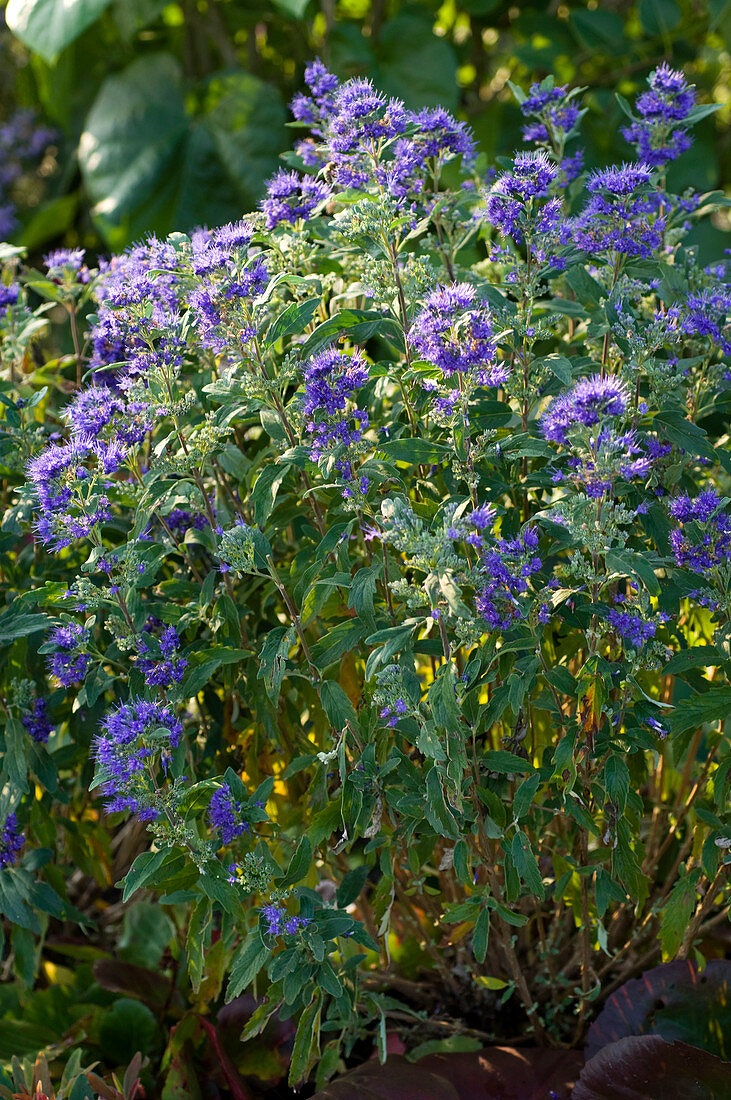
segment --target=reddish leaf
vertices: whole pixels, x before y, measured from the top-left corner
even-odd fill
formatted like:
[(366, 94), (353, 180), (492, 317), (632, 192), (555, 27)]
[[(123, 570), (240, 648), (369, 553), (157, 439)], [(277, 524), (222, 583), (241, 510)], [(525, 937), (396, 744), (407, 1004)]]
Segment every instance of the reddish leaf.
[(731, 962), (724, 960), (712, 960), (701, 973), (695, 964), (688, 961), (677, 961), (665, 964), (644, 973), (641, 978), (628, 981), (609, 998), (597, 1019), (589, 1029), (585, 1053), (587, 1060), (591, 1059), (606, 1045), (628, 1036), (655, 1034), (669, 1041), (679, 1040), (725, 1058), (731, 1057)]
[(153, 1010), (161, 1008), (168, 1002), (171, 983), (160, 971), (153, 971), (146, 968), (112, 959), (97, 959), (93, 965), (93, 974), (98, 983), (105, 989), (139, 999)]
[(218, 1034), (215, 1026), (203, 1016), (199, 1016), (199, 1021), (204, 1028), (211, 1042), (222, 1073), (230, 1090), (233, 1100), (252, 1100), (252, 1094), (239, 1074), (225, 1050)]
[(201, 1100), (201, 1092), (197, 1073), (193, 1065), (192, 1047), (201, 1030), (198, 1018), (192, 1015), (186, 1015), (180, 1023), (171, 1028), (168, 1047), (163, 1058), (163, 1070), (166, 1074), (163, 1094), (166, 1100)]
[(493, 1047), (472, 1053), (439, 1054), (431, 1055), (412, 1065), (400, 1056), (389, 1056), (386, 1065), (368, 1063), (334, 1081), (314, 1095), (313, 1100), (409, 1100), (545, 1100), (550, 1094), (557, 1100), (566, 1100), (583, 1062), (583, 1056), (577, 1052)]
[(656, 1035), (626, 1037), (604, 1047), (586, 1064), (572, 1095), (572, 1100), (650, 1100), (728, 1100), (731, 1095), (731, 1064), (707, 1052), (680, 1042), (670, 1043)]

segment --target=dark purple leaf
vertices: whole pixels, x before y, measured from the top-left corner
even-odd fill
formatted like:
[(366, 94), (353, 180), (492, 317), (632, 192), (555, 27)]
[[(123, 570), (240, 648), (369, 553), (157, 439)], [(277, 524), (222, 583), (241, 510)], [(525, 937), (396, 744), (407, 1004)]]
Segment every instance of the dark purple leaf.
[(548, 1100), (566, 1100), (583, 1062), (583, 1056), (577, 1052), (493, 1047), (476, 1052), (430, 1055), (413, 1064), (398, 1056), (389, 1056), (385, 1065), (370, 1062), (334, 1081), (314, 1095), (313, 1100), (410, 1100)]
[(162, 1007), (167, 1004), (170, 994), (170, 980), (158, 971), (153, 971), (146, 968), (112, 959), (97, 959), (93, 965), (93, 973), (96, 980), (104, 989), (137, 998), (153, 1009)]
[(199, 1016), (199, 1021), (205, 1030), (212, 1046), (214, 1055), (222, 1074), (231, 1093), (232, 1100), (251, 1100), (252, 1094), (248, 1087), (239, 1074), (225, 1050), (221, 1042), (215, 1026), (203, 1016)]
[(665, 964), (644, 973), (641, 978), (628, 981), (609, 998), (597, 1019), (589, 1029), (585, 1053), (587, 1060), (591, 1059), (606, 1045), (627, 1036), (656, 1034), (669, 1041), (677, 1040), (702, 1048), (723, 1058), (731, 1058), (731, 961), (712, 959), (701, 973), (695, 964), (688, 961), (677, 961)]
[(656, 1035), (626, 1037), (604, 1047), (586, 1064), (572, 1095), (572, 1100), (639, 1100), (727, 1100), (731, 1095), (731, 1064), (707, 1052), (680, 1042), (670, 1043)]

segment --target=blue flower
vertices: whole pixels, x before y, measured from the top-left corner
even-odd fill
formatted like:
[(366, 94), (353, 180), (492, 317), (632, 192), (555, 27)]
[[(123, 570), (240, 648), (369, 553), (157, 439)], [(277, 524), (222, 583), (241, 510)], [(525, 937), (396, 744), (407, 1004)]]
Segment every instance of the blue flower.
[(242, 811), (241, 806), (233, 797), (228, 783), (223, 785), (212, 794), (209, 809), (209, 821), (212, 828), (221, 830), (222, 844), (228, 844), (250, 830), (250, 824), (241, 818)]
[(600, 373), (580, 381), (570, 390), (560, 395), (553, 402), (541, 420), (541, 429), (545, 438), (558, 443), (566, 443), (568, 431), (577, 425), (591, 427), (600, 422), (604, 417), (621, 415), (627, 410), (628, 396), (624, 383), (611, 376), (602, 378)]
[(54, 728), (53, 723), (47, 718), (47, 700), (42, 697), (34, 699), (30, 712), (22, 716), (22, 724), (35, 742), (46, 744)]
[(297, 172), (280, 169), (266, 184), (266, 198), (259, 204), (266, 217), (266, 228), (271, 229), (283, 222), (294, 224), (300, 219), (307, 220), (318, 205), (326, 200), (330, 193), (327, 186), (312, 176), (300, 176)]
[(14, 863), (18, 853), (22, 848), (25, 842), (25, 836), (19, 831), (16, 814), (14, 812), (7, 815), (0, 837), (0, 869)]
[(426, 298), (423, 309), (414, 319), (408, 335), (409, 342), (420, 356), (438, 368), (448, 378), (458, 373), (474, 372), (480, 384), (490, 386), (501, 385), (507, 379), (507, 370), (503, 364), (495, 364), (496, 353), (492, 320), (489, 308), (477, 298), (475, 287), (465, 283), (454, 283), (447, 286), (439, 286)]

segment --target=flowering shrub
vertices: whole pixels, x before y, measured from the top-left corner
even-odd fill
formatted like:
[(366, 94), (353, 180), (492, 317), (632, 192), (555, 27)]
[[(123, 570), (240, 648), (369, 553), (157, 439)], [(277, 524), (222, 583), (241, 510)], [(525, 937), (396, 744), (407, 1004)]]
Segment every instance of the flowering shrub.
[[(315, 61), (292, 111), (307, 134), (271, 181), (260, 211), (217, 229), (150, 239), (90, 271), (76, 251), (48, 256), (46, 273), (22, 269), (8, 247), (2, 313), (5, 606), (0, 622), (6, 660), (0, 901), (9, 920), (38, 936), (55, 920), (81, 920), (64, 832), (74, 814), (89, 844), (137, 819), (142, 843), (122, 882), (124, 901), (146, 887), (176, 919), (191, 1003), (249, 990), (264, 998), (244, 1033), (251, 1039), (274, 1016), (299, 1019), (289, 1079), (328, 1079), (362, 1036), (374, 1033), (384, 1058), (388, 1015), (416, 1010), (391, 995), (421, 965), (453, 1015), (484, 1019), (509, 1003), (513, 1028), (544, 1043), (578, 1044), (598, 1003), (651, 960), (692, 957), (727, 904), (725, 798), (731, 755), (724, 725), (731, 706), (731, 517), (728, 506), (729, 278), (725, 261), (707, 267), (682, 243), (692, 221), (725, 200), (719, 195), (669, 194), (664, 168), (690, 146), (692, 125), (707, 112), (680, 74), (661, 64), (628, 114), (628, 163), (584, 172), (579, 151), (580, 95), (548, 80), (518, 95), (531, 148), (489, 173), (466, 126), (441, 109), (413, 112), (359, 78), (342, 84)], [(48, 319), (68, 316), (75, 350), (53, 366), (35, 367)]]

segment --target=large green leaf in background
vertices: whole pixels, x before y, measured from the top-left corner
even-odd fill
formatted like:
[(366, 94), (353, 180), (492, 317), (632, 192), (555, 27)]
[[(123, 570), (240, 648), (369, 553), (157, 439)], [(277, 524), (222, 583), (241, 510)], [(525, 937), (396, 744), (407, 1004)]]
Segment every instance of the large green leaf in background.
[(94, 221), (109, 245), (117, 248), (146, 232), (166, 233), (174, 229), (187, 230), (199, 224), (218, 224), (251, 210), (261, 193), (263, 180), (277, 168), (279, 152), (289, 144), (284, 124), (287, 113), (276, 90), (244, 70), (212, 75), (193, 109), (188, 108), (179, 64), (170, 54), (159, 54), (137, 59), (121, 73), (106, 79), (87, 117), (79, 152), (81, 168), (92, 201)]
[(452, 43), (435, 35), (429, 17), (409, 11), (400, 13), (384, 23), (380, 30), (378, 41), (372, 43), (362, 35), (354, 24), (342, 23), (335, 26), (330, 37), (330, 66), (345, 77), (357, 75), (370, 77), (378, 88), (390, 95), (403, 99), (408, 109), (441, 105), (453, 111), (458, 106), (457, 59)]
[(104, 9), (108, 7), (112, 0), (9, 0), (4, 14), (9, 29), (26, 45), (48, 61), (52, 61), (89, 26), (94, 23)]

